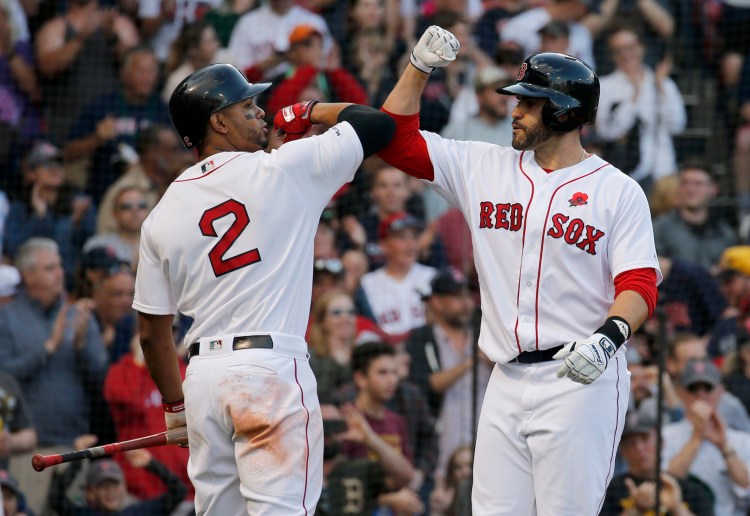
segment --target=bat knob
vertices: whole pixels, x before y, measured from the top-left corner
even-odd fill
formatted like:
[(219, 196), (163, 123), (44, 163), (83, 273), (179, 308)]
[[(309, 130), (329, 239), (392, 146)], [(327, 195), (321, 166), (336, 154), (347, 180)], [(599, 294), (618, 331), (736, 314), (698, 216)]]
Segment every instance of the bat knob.
[(45, 462), (42, 455), (41, 454), (37, 454), (33, 456), (32, 461), (32, 465), (33, 469), (39, 472), (43, 471), (46, 467)]

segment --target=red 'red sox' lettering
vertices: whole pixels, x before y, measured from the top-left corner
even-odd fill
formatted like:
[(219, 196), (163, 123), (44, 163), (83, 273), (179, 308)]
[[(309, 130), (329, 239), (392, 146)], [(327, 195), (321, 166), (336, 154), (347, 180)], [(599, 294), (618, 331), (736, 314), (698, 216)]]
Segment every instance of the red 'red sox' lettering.
[(561, 213), (557, 213), (552, 216), (552, 227), (548, 230), (547, 235), (557, 239), (562, 238), (570, 245), (574, 245), (592, 255), (596, 255), (596, 243), (605, 233), (592, 226), (585, 224), (581, 219), (575, 218), (571, 220), (569, 217)]
[(494, 203), (487, 201), (480, 202), (480, 228), (485, 228), (504, 229), (512, 231), (519, 231), (521, 227), (523, 218), (522, 205), (519, 203)]

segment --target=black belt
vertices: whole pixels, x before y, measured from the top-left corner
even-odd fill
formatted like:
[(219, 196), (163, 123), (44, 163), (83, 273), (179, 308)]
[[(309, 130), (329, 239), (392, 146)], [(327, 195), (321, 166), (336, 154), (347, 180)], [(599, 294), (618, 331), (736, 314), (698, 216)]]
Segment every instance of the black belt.
[(564, 347), (561, 345), (556, 347), (543, 350), (530, 351), (523, 352), (510, 361), (510, 363), (532, 364), (549, 361), (553, 360), (553, 356)]
[[(234, 337), (232, 347), (233, 350), (253, 349), (273, 349), (273, 342), (270, 335), (250, 335), (248, 336), (240, 336)], [(194, 356), (200, 353), (200, 342), (193, 342), (188, 348), (188, 360)]]

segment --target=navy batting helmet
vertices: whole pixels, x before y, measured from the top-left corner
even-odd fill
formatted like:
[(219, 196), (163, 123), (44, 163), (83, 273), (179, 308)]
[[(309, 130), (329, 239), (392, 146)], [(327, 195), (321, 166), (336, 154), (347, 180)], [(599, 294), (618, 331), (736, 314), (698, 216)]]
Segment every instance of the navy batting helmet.
[[(568, 132), (587, 124), (592, 124), (596, 117), (600, 92), (599, 80), (595, 72), (582, 61), (574, 57), (557, 53), (539, 53), (529, 57), (522, 64), (515, 84), (496, 90), (500, 94), (533, 97), (541, 97), (549, 99), (542, 110), (542, 119), (544, 124), (557, 132)], [(567, 115), (560, 120), (563, 115)]]
[(230, 64), (213, 64), (196, 71), (183, 80), (172, 93), (169, 103), (169, 112), (171, 120), (186, 147), (191, 148), (201, 142), (204, 138), (210, 116), (221, 109), (256, 96), (268, 88), (272, 83), (251, 84), (240, 70)]

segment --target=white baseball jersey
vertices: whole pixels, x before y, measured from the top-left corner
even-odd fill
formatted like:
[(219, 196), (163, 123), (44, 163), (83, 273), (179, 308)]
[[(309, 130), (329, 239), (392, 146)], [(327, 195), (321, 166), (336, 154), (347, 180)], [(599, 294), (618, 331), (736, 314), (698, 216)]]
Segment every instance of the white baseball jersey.
[(388, 275), (383, 267), (364, 275), (361, 280), (361, 285), (365, 293), (378, 325), (382, 330), (392, 335), (402, 334), (425, 324), (425, 314), (424, 303), (421, 298), (421, 294), (429, 291), (430, 283), (436, 273), (435, 268), (415, 263), (407, 275), (400, 281)]
[[(319, 15), (297, 5), (292, 6), (286, 13), (280, 15), (273, 10), (267, 2), (259, 7), (243, 15), (237, 22), (230, 38), (229, 49), (238, 67), (242, 69), (252, 66), (269, 57), (276, 51), (285, 53), (289, 47), (289, 35), (297, 25), (312, 25), (324, 36), (324, 52), (328, 53), (333, 43), (325, 19)], [(266, 77), (274, 77), (277, 72), (286, 70), (289, 66), (285, 64), (276, 67), (266, 73)]]
[(134, 306), (137, 311), (153, 314), (184, 313), (195, 320), (184, 341), (189, 344), (202, 337), (248, 332), (279, 332), (303, 337), (306, 329), (311, 299), (313, 250), (313, 239), (322, 210), (335, 192), (352, 177), (364, 157), (362, 146), (352, 126), (345, 122), (334, 126), (322, 135), (289, 143), (270, 153), (227, 152), (216, 154), (188, 169), (175, 180), (143, 224)]
[(636, 182), (594, 154), (574, 166), (548, 173), (536, 163), (533, 152), (522, 152), (485, 143), (446, 140), (433, 133), (422, 131), (434, 169), (433, 185), (462, 211), (472, 231), (474, 254), (480, 281), (483, 314), (479, 346), (492, 361), (505, 364), (521, 352), (546, 349), (587, 337), (603, 323), (614, 300), (613, 278), (624, 271), (641, 268), (654, 268), (660, 281), (649, 209), (645, 195)]

